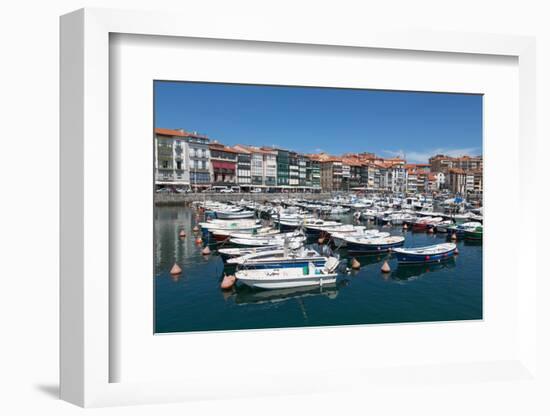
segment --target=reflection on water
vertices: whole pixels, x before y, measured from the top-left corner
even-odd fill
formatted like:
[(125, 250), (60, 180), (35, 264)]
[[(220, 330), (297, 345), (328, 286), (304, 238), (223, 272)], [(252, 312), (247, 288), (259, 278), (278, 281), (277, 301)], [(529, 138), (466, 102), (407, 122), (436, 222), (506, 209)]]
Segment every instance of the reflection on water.
[[(204, 256), (200, 253), (207, 241), (197, 245), (194, 239), (202, 233), (194, 234), (192, 228), (201, 220), (192, 209), (180, 207), (155, 208), (155, 250), (154, 254), (155, 274), (155, 332), (172, 332), (274, 328), (333, 325), (478, 319), (482, 318), (482, 242), (462, 240), (457, 242), (459, 255), (447, 263), (420, 265), (399, 265), (391, 254), (354, 255), (361, 265), (359, 270), (349, 270), (352, 258), (344, 249), (334, 250), (341, 260), (337, 283), (330, 286), (273, 290), (255, 290), (239, 284), (230, 291), (221, 290), (220, 283), (225, 273), (234, 273), (234, 269), (224, 268), (223, 262), (212, 245), (212, 254)], [(405, 235), (405, 247), (415, 247), (434, 244), (446, 241), (446, 235), (402, 232), (401, 227), (384, 228), (393, 235)], [(174, 277), (168, 273), (175, 261), (183, 268), (182, 274)], [(384, 274), (379, 270), (384, 261), (388, 261), (392, 271)], [(318, 245), (315, 238), (308, 242), (321, 250), (329, 250), (329, 244)], [(352, 222), (352, 216), (339, 217), (344, 222)], [(186, 238), (178, 238), (182, 228), (186, 234)], [(367, 228), (378, 228), (371, 222)]]
[(234, 297), (235, 304), (242, 305), (270, 302), (282, 302), (291, 300), (302, 299), (307, 297), (324, 296), (330, 299), (335, 299), (338, 295), (340, 288), (346, 286), (341, 282), (319, 287), (306, 287), (266, 290), (257, 290), (244, 286), (239, 287), (235, 290)]
[(443, 269), (451, 269), (456, 267), (455, 259), (451, 257), (447, 260), (443, 262), (439, 263), (421, 264), (414, 265), (410, 264), (405, 265), (400, 263), (396, 269), (397, 270), (392, 271), (390, 275), (391, 278), (397, 280), (408, 280), (415, 279), (425, 274), (439, 271)]

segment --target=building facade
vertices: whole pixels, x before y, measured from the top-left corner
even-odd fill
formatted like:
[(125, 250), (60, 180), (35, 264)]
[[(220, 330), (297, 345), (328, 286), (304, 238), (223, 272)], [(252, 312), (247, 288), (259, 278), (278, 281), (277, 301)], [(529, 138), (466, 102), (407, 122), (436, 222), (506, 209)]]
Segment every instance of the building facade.
[(251, 177), (251, 152), (247, 149), (239, 147), (234, 147), (233, 150), (237, 151), (237, 182), (240, 187), (246, 188), (250, 188), (252, 184)]
[(290, 176), (290, 161), (289, 152), (285, 150), (280, 149), (276, 149), (277, 153), (276, 157), (277, 165), (277, 187), (288, 187), (290, 182), (289, 180)]
[(208, 148), (209, 142), (209, 138), (201, 134), (194, 132), (188, 132), (181, 130), (189, 149), (189, 166), (190, 184), (193, 189), (202, 188), (208, 188), (211, 184), (210, 153)]
[(212, 178), (212, 186), (216, 188), (237, 186), (237, 173), (238, 151), (219, 143), (210, 143), (209, 147), (210, 153), (210, 159), (211, 163), (210, 166)]
[(472, 172), (468, 171), (458, 168), (453, 168), (449, 170), (448, 177), (449, 181), (448, 181), (450, 192), (457, 194), (465, 195), (469, 193), (474, 192), (474, 175)]
[(173, 130), (161, 128), (155, 128), (154, 144), (155, 182), (157, 188), (166, 187), (189, 188), (190, 183), (189, 168), (189, 148), (187, 143), (184, 138), (184, 133), (178, 130)]
[(312, 190), (317, 191), (321, 189), (321, 182), (320, 163), (318, 159), (308, 156), (305, 157), (306, 163), (306, 186), (310, 186)]
[(340, 159), (333, 157), (329, 157), (328, 159), (322, 160), (320, 162), (321, 186), (322, 190), (330, 192), (338, 191), (342, 191), (342, 163)]

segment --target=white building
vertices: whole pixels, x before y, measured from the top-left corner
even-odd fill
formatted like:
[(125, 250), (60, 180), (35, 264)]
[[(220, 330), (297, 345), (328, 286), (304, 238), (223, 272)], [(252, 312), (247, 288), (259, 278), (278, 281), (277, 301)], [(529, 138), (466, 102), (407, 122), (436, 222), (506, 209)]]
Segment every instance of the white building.
[(233, 147), (239, 151), (248, 152), (250, 155), (250, 169), (249, 173), (250, 179), (249, 183), (251, 187), (268, 187), (277, 185), (277, 154), (275, 151), (264, 148), (240, 144)]
[(169, 186), (180, 188), (188, 188), (190, 184), (189, 167), (189, 147), (184, 138), (184, 134), (182, 131), (160, 128), (155, 128), (154, 147), (155, 181), (157, 188)]
[(440, 190), (445, 188), (445, 174), (442, 172), (438, 172), (435, 174), (436, 180), (436, 187), (439, 191)]

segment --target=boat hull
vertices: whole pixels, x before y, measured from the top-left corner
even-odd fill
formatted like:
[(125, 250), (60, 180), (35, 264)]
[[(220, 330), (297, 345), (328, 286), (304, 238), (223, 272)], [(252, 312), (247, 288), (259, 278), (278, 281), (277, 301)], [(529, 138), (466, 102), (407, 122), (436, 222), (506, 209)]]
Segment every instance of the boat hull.
[(250, 287), (262, 289), (277, 289), (292, 288), (308, 286), (320, 286), (332, 284), (336, 283), (336, 274), (331, 275), (325, 275), (305, 276), (299, 279), (294, 278), (273, 280), (256, 279), (252, 278), (238, 278), (239, 281)]
[[(246, 263), (242, 266), (247, 269), (272, 269), (289, 268), (293, 268), (300, 267), (298, 268), (308, 267), (311, 262), (318, 267), (324, 267), (326, 262), (324, 258), (312, 260), (308, 259), (296, 259), (280, 260), (266, 261), (264, 262), (260, 261), (256, 263)], [(238, 263), (234, 263), (238, 265)]]
[(221, 219), (233, 220), (236, 219), (246, 219), (253, 218), (254, 216), (254, 212), (252, 211), (244, 211), (240, 212), (215, 212), (215, 214), (216, 218)]
[(350, 253), (361, 253), (368, 254), (372, 253), (373, 254), (387, 252), (393, 248), (402, 246), (405, 242), (403, 241), (392, 243), (383, 243), (377, 244), (375, 243), (363, 244), (351, 242), (347, 242), (347, 251)]
[(397, 259), (399, 264), (414, 264), (433, 263), (437, 263), (448, 260), (453, 258), (454, 254), (452, 249), (447, 252), (429, 255), (413, 254), (398, 253), (394, 253)]

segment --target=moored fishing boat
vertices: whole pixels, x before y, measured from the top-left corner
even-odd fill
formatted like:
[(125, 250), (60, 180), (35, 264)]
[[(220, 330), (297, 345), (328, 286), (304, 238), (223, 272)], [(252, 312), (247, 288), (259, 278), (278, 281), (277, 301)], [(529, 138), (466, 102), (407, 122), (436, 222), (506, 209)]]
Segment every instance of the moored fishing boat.
[(239, 210), (219, 211), (214, 211), (216, 218), (221, 219), (228, 219), (230, 220), (234, 219), (238, 219), (253, 218), (255, 213), (252, 211), (237, 209)]
[(356, 237), (346, 236), (342, 239), (347, 242), (347, 250), (351, 253), (363, 253), (365, 254), (386, 252), (393, 248), (403, 245), (405, 237), (399, 236), (390, 236), (381, 238), (363, 237)]
[(237, 229), (215, 229), (211, 231), (216, 241), (226, 241), (229, 237), (240, 238), (247, 238), (251, 236), (271, 236), (280, 234), (279, 230), (268, 227), (264, 227), (260, 228), (256, 228), (243, 230)]
[(335, 246), (339, 248), (347, 246), (347, 242), (344, 237), (362, 237), (374, 239), (375, 238), (385, 238), (390, 236), (390, 232), (381, 232), (376, 229), (368, 229), (370, 230), (362, 229), (356, 229), (358, 230), (348, 233), (334, 232), (331, 234), (331, 238), (333, 241)]
[(244, 238), (238, 238), (230, 237), (229, 242), (236, 245), (242, 246), (257, 247), (277, 245), (282, 246), (285, 244), (300, 243), (304, 242), (307, 238), (299, 231), (293, 231), (295, 232), (283, 233), (270, 236), (262, 236), (256, 237), (251, 235), (250, 237)]
[(396, 248), (392, 250), (399, 263), (410, 264), (434, 262), (440, 262), (453, 257), (453, 254), (456, 248), (456, 244), (452, 243), (444, 243), (440, 244), (422, 247), (410, 248)]
[(482, 240), (483, 236), (483, 225), (482, 227), (481, 225), (474, 228), (470, 228), (465, 230), (464, 232), (464, 236), (466, 239), (473, 240)]
[(435, 227), (436, 232), (442, 233), (446, 233), (448, 228), (454, 225), (454, 222), (451, 220), (444, 220), (435, 225), (434, 229)]
[(260, 228), (263, 226), (257, 220), (251, 219), (224, 220), (218, 219), (214, 219), (206, 222), (201, 222), (198, 224), (203, 230), (222, 229), (247, 229)]
[(414, 231), (420, 231), (427, 230), (434, 227), (439, 223), (443, 221), (443, 218), (439, 217), (431, 218), (432, 217), (428, 217), (424, 218), (421, 218), (415, 221), (412, 226)]
[(286, 248), (282, 248), (256, 253), (252, 253), (239, 257), (232, 258), (227, 261), (228, 264), (233, 264), (241, 268), (253, 269), (264, 268), (306, 267), (310, 262), (319, 267), (324, 266), (328, 258), (323, 256), (313, 249), (303, 247), (296, 250), (290, 250)]
[(464, 236), (464, 235), (466, 231), (475, 229), (477, 227), (482, 225), (481, 223), (477, 222), (468, 222), (466, 223), (460, 224), (447, 227), (447, 233), (450, 235), (454, 234), (458, 237)]
[(245, 269), (237, 271), (235, 275), (237, 281), (251, 287), (263, 289), (277, 289), (298, 287), (305, 286), (321, 286), (336, 283), (337, 273), (334, 273), (339, 263), (338, 259), (334, 257), (330, 257), (322, 267), (315, 266), (315, 264), (311, 263), (304, 267), (292, 267), (265, 269)]
[[(281, 249), (282, 245), (278, 243), (271, 246), (255, 247), (236, 247), (222, 248), (217, 250), (221, 257), (224, 262), (231, 258), (240, 257), (248, 254), (265, 252), (273, 250)], [(302, 242), (294, 242), (288, 244), (288, 249), (292, 250), (300, 248), (302, 246)]]

